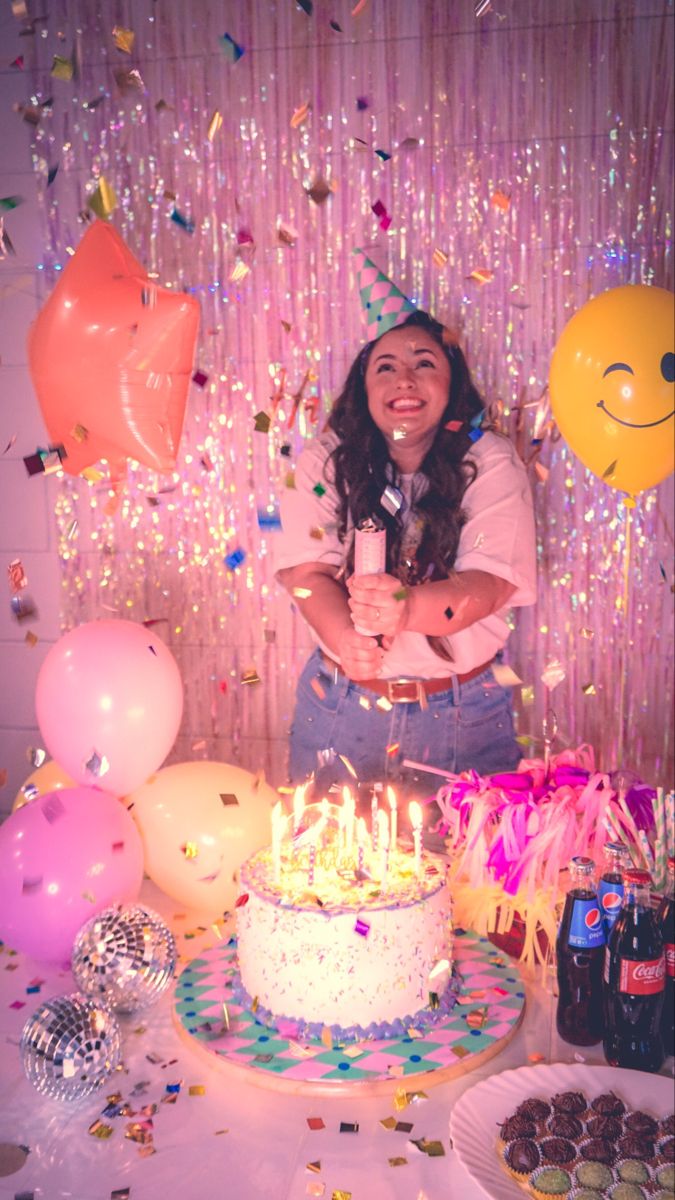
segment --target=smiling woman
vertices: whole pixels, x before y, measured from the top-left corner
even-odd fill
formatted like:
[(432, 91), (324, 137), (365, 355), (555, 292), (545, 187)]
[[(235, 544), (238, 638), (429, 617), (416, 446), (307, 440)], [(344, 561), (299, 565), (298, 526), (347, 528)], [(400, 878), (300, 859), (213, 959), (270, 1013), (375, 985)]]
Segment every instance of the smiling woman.
[[(290, 778), (298, 783), (321, 766), (321, 788), (348, 779), (345, 758), (363, 783), (392, 779), (414, 787), (416, 779), (404, 765), (406, 759), (452, 772), (472, 767), (482, 773), (512, 768), (521, 756), (514, 736), (509, 694), (496, 680), (491, 668), (508, 637), (507, 608), (534, 602), (535, 565), (532, 505), (525, 471), (509, 441), (484, 428), (484, 408), (461, 350), (441, 324), (423, 312), (404, 313), (358, 354), (322, 435), (303, 451), (281, 509), (283, 534), (277, 563), (279, 579), (294, 597), (319, 644), (300, 678), (290, 746)], [(380, 574), (355, 574), (355, 532), (365, 521), (386, 532), (386, 561)]]

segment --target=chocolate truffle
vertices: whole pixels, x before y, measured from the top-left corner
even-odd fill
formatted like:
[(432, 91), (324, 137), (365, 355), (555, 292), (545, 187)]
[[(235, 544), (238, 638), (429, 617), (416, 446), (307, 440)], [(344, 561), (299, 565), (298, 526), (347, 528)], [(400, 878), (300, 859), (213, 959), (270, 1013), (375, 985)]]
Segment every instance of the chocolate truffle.
[(536, 1135), (536, 1130), (534, 1122), (528, 1120), (524, 1117), (515, 1115), (508, 1118), (501, 1127), (500, 1134), (501, 1139), (505, 1142), (518, 1138), (534, 1138)]
[(537, 1098), (531, 1098), (522, 1102), (516, 1111), (515, 1115), (524, 1117), (535, 1122), (544, 1120), (550, 1115), (551, 1107), (547, 1102)]
[(634, 1134), (630, 1134), (621, 1138), (618, 1144), (618, 1153), (620, 1158), (632, 1158), (648, 1162), (652, 1161), (655, 1156), (655, 1150), (654, 1143), (647, 1138), (641, 1137)]
[(570, 1091), (570, 1092), (559, 1093), (551, 1098), (551, 1102), (553, 1106), (557, 1111), (573, 1115), (583, 1113), (587, 1108), (587, 1101), (582, 1093)]
[(540, 1156), (538, 1148), (535, 1142), (527, 1139), (518, 1139), (509, 1144), (505, 1152), (505, 1160), (510, 1168), (515, 1172), (521, 1174), (529, 1174), (540, 1164)]
[(606, 1138), (601, 1138), (595, 1137), (581, 1144), (579, 1152), (585, 1160), (597, 1162), (608, 1165), (612, 1165), (616, 1159), (617, 1155), (615, 1148)]
[(579, 1139), (583, 1134), (583, 1125), (576, 1117), (571, 1115), (554, 1113), (548, 1123), (548, 1131), (552, 1134), (556, 1136), (573, 1140)]
[(567, 1139), (560, 1137), (551, 1137), (543, 1140), (540, 1145), (542, 1159), (546, 1162), (553, 1163), (557, 1165), (563, 1165), (571, 1163), (577, 1156), (576, 1147)]
[(596, 1113), (607, 1116), (621, 1116), (625, 1111), (625, 1105), (613, 1092), (609, 1092), (596, 1097), (591, 1103), (592, 1110)]
[(664, 1136), (675, 1136), (675, 1114), (671, 1114), (659, 1121), (659, 1127), (660, 1133)]
[(675, 1162), (675, 1138), (669, 1137), (660, 1142), (657, 1148), (658, 1156), (660, 1161), (669, 1162)]
[(633, 1112), (629, 1112), (624, 1119), (625, 1126), (631, 1133), (652, 1138), (658, 1133), (658, 1122), (651, 1116), (639, 1110)]
[(621, 1123), (617, 1118), (601, 1115), (596, 1115), (588, 1120), (586, 1126), (588, 1134), (592, 1137), (604, 1137), (614, 1140), (618, 1139), (622, 1133), (622, 1127)]

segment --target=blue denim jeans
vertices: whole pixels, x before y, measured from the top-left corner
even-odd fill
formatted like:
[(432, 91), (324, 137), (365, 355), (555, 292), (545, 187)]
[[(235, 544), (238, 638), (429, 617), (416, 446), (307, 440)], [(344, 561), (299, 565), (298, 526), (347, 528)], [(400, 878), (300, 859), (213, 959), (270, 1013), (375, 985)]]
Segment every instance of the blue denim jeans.
[[(375, 706), (378, 697), (340, 674), (335, 677), (318, 650), (314, 650), (298, 681), (295, 712), (290, 737), (289, 782), (297, 785), (318, 768), (322, 790), (334, 783), (351, 782), (350, 774), (338, 756), (348, 758), (362, 782), (389, 781), (435, 790), (443, 783), (440, 777), (403, 767), (404, 758), (452, 773), (474, 768), (481, 775), (514, 769), (522, 755), (515, 739), (509, 691), (497, 683), (490, 668), (465, 684), (455, 683), (451, 689), (428, 696), (426, 709), (417, 703), (395, 703), (388, 713)], [(362, 706), (361, 699), (366, 697), (371, 707)], [(311, 686), (318, 684), (321, 695)]]

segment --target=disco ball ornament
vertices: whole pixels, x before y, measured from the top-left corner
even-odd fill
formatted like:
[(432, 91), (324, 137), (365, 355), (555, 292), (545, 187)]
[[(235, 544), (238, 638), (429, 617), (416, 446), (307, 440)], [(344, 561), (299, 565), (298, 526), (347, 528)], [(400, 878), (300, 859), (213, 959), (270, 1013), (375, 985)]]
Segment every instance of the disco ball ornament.
[(72, 1101), (81, 1099), (98, 1089), (118, 1067), (121, 1059), (121, 1032), (115, 1016), (104, 1006), (90, 998), (75, 993), (44, 1002), (24, 1024), (20, 1046), (21, 1059), (26, 1076), (39, 1092), (56, 1099)]
[(148, 1008), (156, 1002), (169, 985), (173, 977), (176, 963), (176, 946), (172, 932), (158, 914), (140, 905), (116, 904), (103, 910), (88, 921), (76, 936), (72, 958), (72, 970), (78, 986), (87, 995), (100, 999), (109, 1007), (122, 1015)]

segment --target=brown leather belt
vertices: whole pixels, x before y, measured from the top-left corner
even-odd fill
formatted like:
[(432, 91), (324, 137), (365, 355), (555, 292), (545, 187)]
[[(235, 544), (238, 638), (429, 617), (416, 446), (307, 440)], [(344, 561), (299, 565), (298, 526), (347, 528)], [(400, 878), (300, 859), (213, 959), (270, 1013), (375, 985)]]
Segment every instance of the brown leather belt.
[[(446, 677), (421, 680), (389, 679), (378, 678), (353, 681), (357, 686), (371, 691), (387, 699), (391, 704), (400, 703), (423, 703), (426, 697), (452, 688), (454, 679), (460, 684), (469, 682), (487, 670), (492, 665), (492, 659), (468, 672)], [(327, 666), (344, 677), (344, 673), (338, 663), (322, 652), (322, 656)]]

